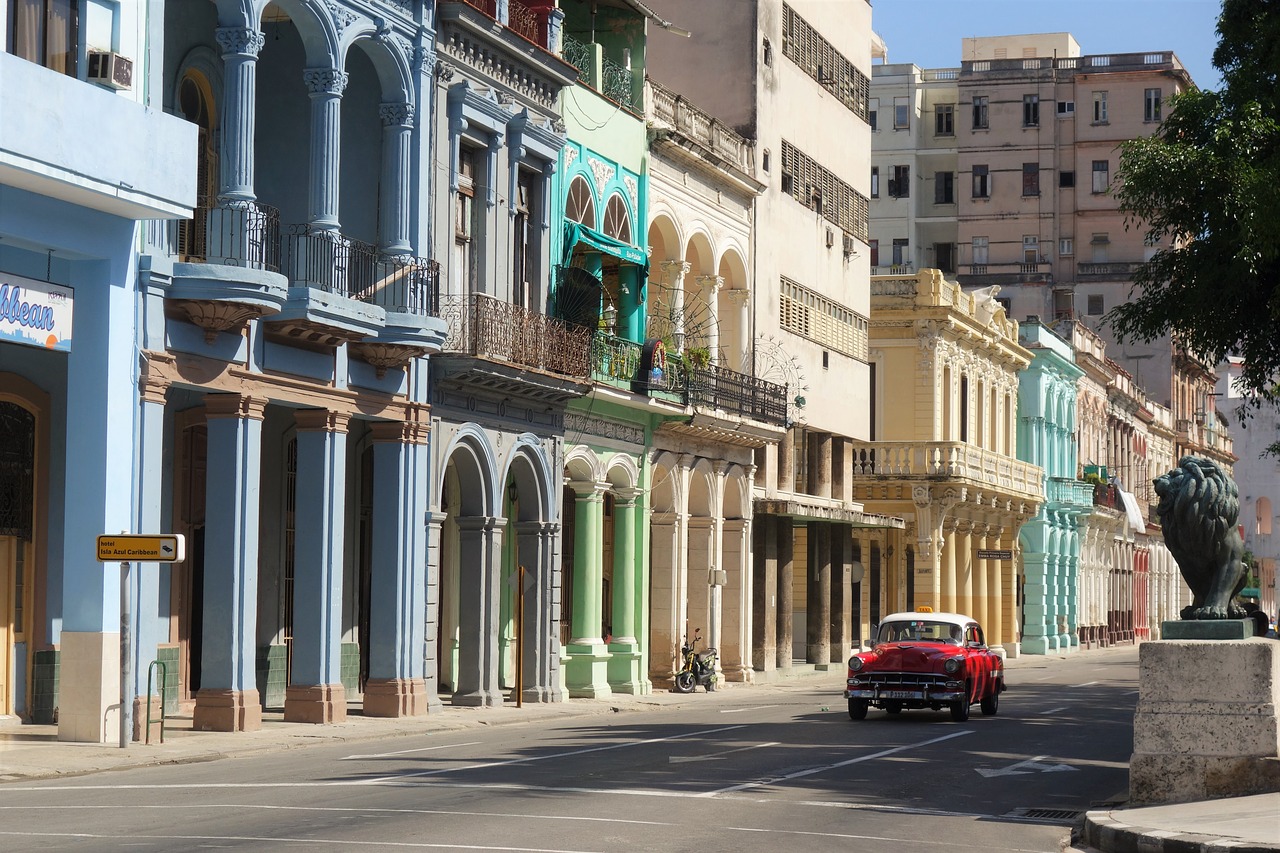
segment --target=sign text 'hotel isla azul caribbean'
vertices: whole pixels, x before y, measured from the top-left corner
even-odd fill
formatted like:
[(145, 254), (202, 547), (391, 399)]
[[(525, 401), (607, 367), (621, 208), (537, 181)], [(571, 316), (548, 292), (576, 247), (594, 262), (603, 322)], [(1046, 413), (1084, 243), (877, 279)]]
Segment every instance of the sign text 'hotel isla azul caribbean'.
[(72, 343), (73, 288), (0, 272), (0, 342), (12, 342), (49, 349), (70, 352)]

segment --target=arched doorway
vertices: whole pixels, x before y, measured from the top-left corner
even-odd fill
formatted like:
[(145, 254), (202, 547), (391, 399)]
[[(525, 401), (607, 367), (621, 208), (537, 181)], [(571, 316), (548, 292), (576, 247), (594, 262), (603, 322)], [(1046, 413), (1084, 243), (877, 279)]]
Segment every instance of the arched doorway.
[(36, 468), (36, 413), (17, 402), (0, 400), (0, 715), (13, 714), (16, 708), (18, 688), (17, 681), (26, 679), (26, 667), (15, 666), (18, 647), (28, 643), (32, 585), (29, 560), (34, 533), (34, 511)]
[(196, 69), (188, 69), (177, 86), (176, 101), (179, 112), (198, 128), (198, 139), (196, 203), (192, 218), (178, 223), (178, 254), (184, 261), (201, 262), (209, 257), (208, 237), (208, 215), (217, 198), (219, 175), (216, 132), (217, 112), (212, 88), (206, 77)]

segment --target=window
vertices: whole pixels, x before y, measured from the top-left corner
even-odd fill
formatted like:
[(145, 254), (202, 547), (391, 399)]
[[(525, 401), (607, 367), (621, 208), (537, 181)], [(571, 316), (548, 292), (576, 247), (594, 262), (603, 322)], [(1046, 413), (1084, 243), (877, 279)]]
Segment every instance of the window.
[(521, 169), (518, 176), (515, 215), (513, 223), (512, 250), (513, 287), (512, 303), (525, 308), (533, 307), (532, 283), (538, 280), (536, 269), (539, 259), (537, 237), (542, 231), (533, 223), (534, 190), (536, 177), (534, 173)]
[(1105, 160), (1096, 160), (1092, 162), (1092, 173), (1093, 177), (1092, 190), (1095, 193), (1105, 193), (1109, 188), (1109, 161)]
[(892, 264), (896, 267), (905, 265), (910, 263), (909, 240), (904, 238), (894, 238), (892, 245)]
[(868, 121), (873, 132), (878, 130), (877, 123), (879, 100), (878, 98), (871, 98), (868, 102)]
[(1024, 163), (1022, 171), (1023, 175), (1022, 196), (1038, 196), (1040, 193), (1039, 178), (1039, 163)]
[(4, 4), (12, 7), (7, 52), (60, 73), (75, 76), (77, 72), (77, 62), (81, 3), (76, 0), (16, 0), (11, 4)]
[(782, 191), (807, 207), (814, 210), (849, 236), (866, 240), (869, 209), (869, 200), (849, 185), (784, 139), (781, 154)]
[(613, 194), (607, 202), (602, 225), (605, 235), (627, 244), (631, 244), (631, 225), (628, 211), (621, 195)]
[(894, 165), (894, 177), (890, 180), (889, 195), (895, 198), (909, 198), (910, 194), (910, 167), (905, 165)]
[(1099, 316), (1104, 314), (1104, 296), (1100, 294), (1092, 294), (1087, 296), (1087, 314), (1091, 316)]
[(871, 169), (870, 192), (870, 197), (874, 199), (879, 197), (879, 168), (874, 165)]
[(972, 194), (973, 198), (990, 198), (991, 186), (989, 174), (989, 167), (986, 165), (974, 165), (972, 176)]
[(907, 129), (910, 127), (910, 115), (908, 102), (905, 96), (894, 97), (894, 130)]
[(935, 136), (954, 136), (954, 105), (951, 104), (935, 105)]
[(1059, 171), (1059, 182), (1058, 184), (1060, 188), (1074, 188), (1075, 184), (1075, 178), (1074, 171)]
[(954, 173), (949, 171), (935, 173), (935, 204), (955, 204), (954, 191)]
[(985, 236), (976, 236), (972, 238), (972, 263), (976, 265), (985, 265), (988, 263), (989, 251), (989, 237)]
[(1059, 256), (1069, 256), (1073, 255), (1073, 238), (1060, 238), (1059, 243)]
[(841, 304), (782, 276), (780, 292), (780, 323), (783, 328), (808, 338), (828, 348), (863, 361), (867, 360), (868, 320)]
[(788, 5), (782, 4), (782, 53), (819, 83), (849, 110), (875, 127), (868, 114), (870, 79)]
[(1149, 88), (1145, 90), (1144, 101), (1144, 122), (1161, 122), (1161, 106), (1162, 90), (1158, 88)]
[(870, 259), (870, 264), (873, 268), (879, 266), (879, 260), (878, 249), (879, 251), (878, 239), (872, 239), (869, 241)]
[(1023, 264), (1036, 264), (1040, 262), (1039, 249), (1039, 239), (1037, 235), (1025, 235), (1023, 238)]
[(770, 40), (767, 37), (763, 39), (763, 62), (766, 67), (772, 67), (772, 48)]
[(1064, 117), (1073, 116), (1075, 111), (1075, 106), (1074, 101), (1059, 101), (1057, 104), (1057, 113), (1059, 117)]
[(456, 293), (468, 293), (474, 288), (476, 281), (476, 261), (477, 249), (475, 237), (476, 226), (475, 181), (477, 150), (464, 145), (459, 150), (456, 199), (455, 204), (455, 235), (453, 264), (454, 276), (453, 285)]
[(1105, 233), (1094, 233), (1091, 239), (1092, 259), (1093, 263), (1104, 263), (1108, 262), (1109, 235)]
[(1035, 94), (1032, 94), (1023, 96), (1023, 127), (1034, 127), (1039, 125), (1039, 96)]
[(934, 261), (936, 268), (945, 273), (955, 273), (955, 243), (934, 243)]
[(973, 129), (986, 129), (989, 127), (988, 122), (988, 112), (989, 100), (988, 96), (975, 96), (972, 103)]
[(1107, 100), (1107, 91), (1093, 91), (1093, 117), (1092, 119), (1094, 123), (1104, 123), (1108, 122)]
[(762, 166), (762, 170), (766, 173), (770, 171), (771, 161), (771, 157), (769, 149), (764, 149), (762, 153), (762, 158), (761, 162)]
[(589, 184), (583, 176), (579, 175), (572, 180), (569, 189), (565, 212), (565, 216), (569, 219), (592, 228), (596, 228), (593, 194)]

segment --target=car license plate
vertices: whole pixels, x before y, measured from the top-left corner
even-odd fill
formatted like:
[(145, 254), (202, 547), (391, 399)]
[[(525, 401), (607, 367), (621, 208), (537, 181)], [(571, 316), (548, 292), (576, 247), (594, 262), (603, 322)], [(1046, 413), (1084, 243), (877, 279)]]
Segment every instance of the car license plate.
[(894, 699), (909, 699), (916, 698), (920, 695), (917, 692), (897, 690), (883, 691), (880, 694), (881, 698)]

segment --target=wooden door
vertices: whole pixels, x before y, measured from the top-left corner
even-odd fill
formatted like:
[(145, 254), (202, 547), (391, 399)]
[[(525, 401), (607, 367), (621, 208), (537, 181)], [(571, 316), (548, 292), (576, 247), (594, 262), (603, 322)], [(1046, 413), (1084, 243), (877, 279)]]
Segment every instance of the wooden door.
[(9, 536), (0, 536), (0, 716), (14, 714), (14, 692), (15, 678), (18, 674), (14, 673), (14, 648), (18, 627), (15, 623), (16, 538)]

